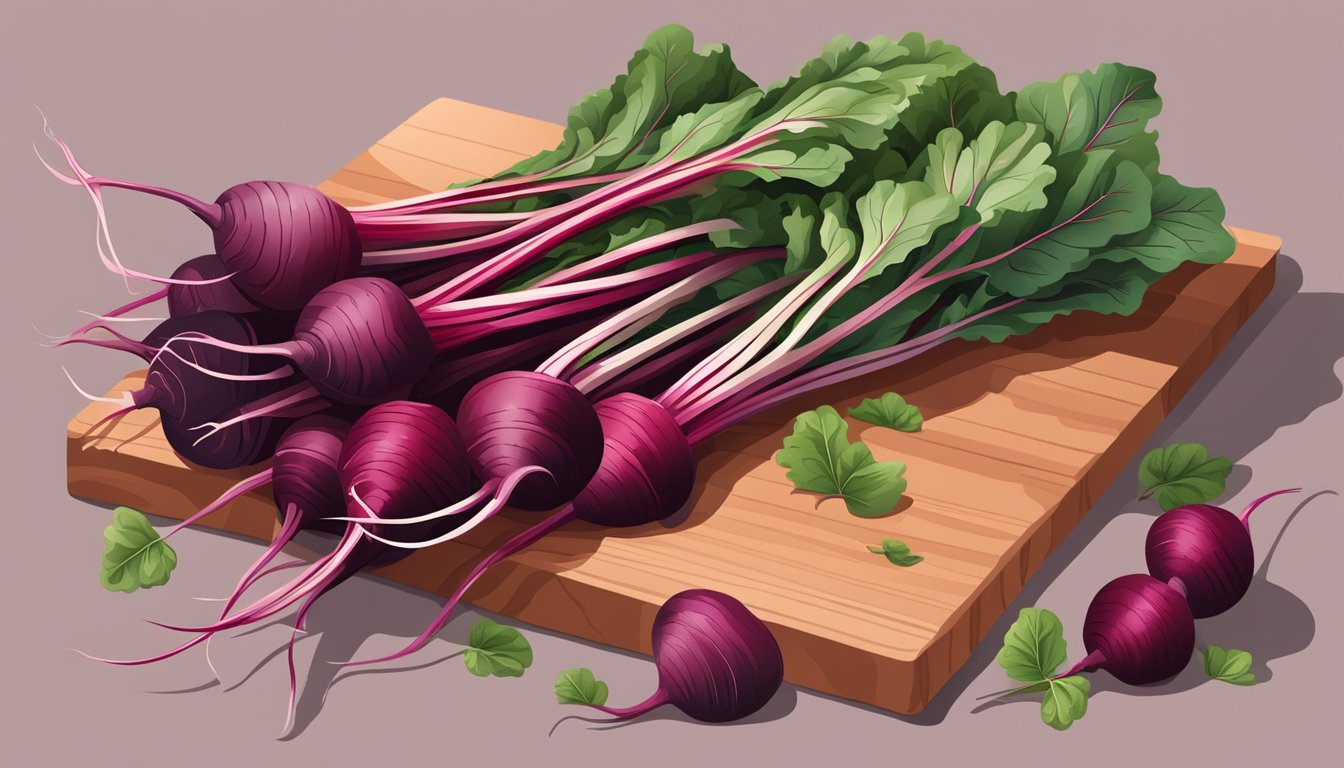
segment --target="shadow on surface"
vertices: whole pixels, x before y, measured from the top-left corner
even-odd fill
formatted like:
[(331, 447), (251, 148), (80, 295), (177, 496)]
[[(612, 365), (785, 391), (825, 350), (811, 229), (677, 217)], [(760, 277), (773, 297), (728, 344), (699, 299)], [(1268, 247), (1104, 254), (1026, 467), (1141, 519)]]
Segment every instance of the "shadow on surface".
[(566, 723), (587, 724), (588, 730), (601, 731), (637, 727), (643, 724), (662, 721), (671, 722), (693, 723), (709, 727), (732, 728), (776, 721), (792, 713), (797, 704), (797, 688), (785, 683), (763, 708), (747, 717), (735, 721), (723, 723), (700, 723), (672, 705), (664, 705), (637, 718), (626, 721), (616, 721), (605, 719), (600, 713), (593, 717), (581, 714), (569, 715), (558, 719), (547, 736), (552, 735)]
[[(1339, 495), (1334, 491), (1321, 491), (1302, 500), (1283, 522), (1273, 544), (1265, 555), (1246, 593), (1234, 608), (1214, 617), (1197, 620), (1195, 651), (1189, 664), (1174, 678), (1156, 684), (1139, 686), (1126, 685), (1105, 672), (1090, 674), (1092, 697), (1105, 693), (1144, 697), (1176, 694), (1205, 684), (1226, 685), (1208, 677), (1203, 669), (1201, 651), (1208, 644), (1248, 651), (1252, 655), (1257, 684), (1267, 683), (1274, 676), (1269, 662), (1300, 652), (1309, 646), (1315, 634), (1316, 622), (1310, 608), (1293, 593), (1267, 580), (1268, 567), (1280, 542), (1296, 516), (1320, 497)], [(1040, 693), (1015, 695), (989, 700), (971, 710), (977, 713), (1000, 706), (1015, 704), (1040, 706)]]
[[(1282, 428), (1305, 421), (1315, 410), (1340, 398), (1344, 388), (1333, 369), (1344, 355), (1344, 293), (1300, 293), (1303, 272), (1295, 260), (1279, 254), (1275, 288), (1163, 422), (1112, 485), (1053, 552), (986, 634), (986, 639), (921, 714), (896, 718), (918, 725), (936, 725), (942, 721), (968, 686), (992, 663), (999, 645), (991, 640), (1003, 636), (1021, 608), (1034, 605), (1044, 591), (1114, 517), (1125, 511), (1159, 515), (1158, 506), (1135, 502), (1138, 462), (1147, 448), (1183, 441), (1203, 442), (1213, 454), (1227, 456), (1237, 463)], [(1282, 618), (1285, 644), (1306, 647), (1314, 633), (1314, 618), (1299, 598), (1265, 580), (1260, 574), (1244, 600), (1255, 600), (1256, 610), (1234, 611), (1199, 623), (1200, 641), (1249, 650), (1256, 656), (1257, 674), (1267, 673), (1259, 654), (1273, 654), (1278, 640), (1271, 636), (1268, 621), (1262, 638), (1249, 617), (1263, 610)], [(1224, 498), (1234, 496), (1252, 484), (1253, 469), (1239, 464), (1229, 478)], [(1263, 641), (1263, 650), (1250, 646), (1257, 638)], [(1154, 691), (1167, 694), (1175, 690), (1163, 686)], [(1191, 664), (1201, 678), (1203, 669)]]

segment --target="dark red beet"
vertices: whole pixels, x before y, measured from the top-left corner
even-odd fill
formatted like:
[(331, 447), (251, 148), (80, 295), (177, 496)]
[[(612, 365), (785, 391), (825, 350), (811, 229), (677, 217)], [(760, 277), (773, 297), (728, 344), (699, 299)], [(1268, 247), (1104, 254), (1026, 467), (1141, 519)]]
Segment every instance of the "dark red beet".
[(482, 380), (465, 394), (458, 412), (458, 424), (466, 440), (472, 471), (484, 481), (502, 480), (529, 466), (543, 467), (550, 474), (532, 473), (520, 482), (509, 498), (509, 504), (522, 509), (538, 511), (549, 509), (569, 501), (582, 490), (599, 466), (602, 453), (602, 427), (591, 403), (574, 386), (547, 375), (525, 371), (509, 371)]
[[(413, 641), (396, 653), (350, 663), (350, 667), (400, 659), (424, 647), (447, 623), (458, 603), (479, 578), (496, 565), (576, 519), (614, 527), (637, 525), (663, 519), (677, 512), (689, 499), (695, 475), (695, 460), (685, 435), (663, 406), (638, 395), (619, 394), (600, 401), (592, 410), (602, 439), (601, 459), (589, 482), (574, 497), (570, 505), (512, 537), (480, 561), (457, 586), (435, 618)], [(504, 474), (544, 460), (556, 461), (553, 454), (542, 457), (536, 446), (551, 446), (558, 433), (547, 430), (548, 440), (540, 441), (522, 425), (513, 426), (521, 436), (516, 440), (531, 452), (523, 453), (503, 439), (488, 444), (501, 458), (485, 471)], [(473, 420), (490, 421), (490, 403), (484, 397), (472, 404), (473, 411), (462, 410)], [(533, 381), (537, 374), (504, 374), (514, 380), (514, 386)], [(435, 540), (426, 536), (416, 546), (434, 545)], [(528, 402), (526, 394), (521, 401), (504, 399), (502, 403)]]
[[(474, 482), (469, 473), (465, 449), (452, 419), (439, 409), (419, 403), (396, 401), (373, 407), (348, 429), (337, 461), (336, 474), (346, 512), (362, 521), (422, 515), (471, 492)], [(365, 536), (358, 523), (350, 523), (334, 549), (283, 586), (232, 614), (208, 625), (193, 627), (155, 623), (168, 629), (197, 633), (195, 638), (167, 652), (131, 661), (101, 660), (124, 665), (152, 663), (179, 654), (222, 630), (252, 624), (302, 601), (294, 623), (296, 631), (302, 628), (307, 611), (320, 596), (364, 568), (391, 562), (408, 554)], [(319, 426), (314, 433), (289, 439), (308, 448), (299, 453), (322, 453), (314, 480), (331, 480), (328, 449), (338, 428), (327, 429)], [(406, 527), (389, 534), (433, 535), (459, 523), (454, 517)], [(315, 503), (325, 503), (335, 491), (325, 483), (312, 494), (306, 489), (296, 489), (297, 494)], [(291, 656), (291, 705), (294, 682)]]
[[(438, 509), (471, 493), (476, 484), (470, 472), (467, 451), (462, 437), (452, 419), (444, 411), (429, 405), (405, 401), (395, 401), (373, 407), (353, 425), (342, 450), (339, 466), (341, 488), (359, 494), (358, 502), (347, 497), (346, 503), (349, 515), (369, 519), (377, 517), (400, 518), (416, 516)], [(395, 526), (370, 525), (368, 529), (388, 538), (412, 541), (450, 529), (462, 519), (449, 517), (419, 525)], [(381, 548), (385, 546), (365, 538), (366, 542)], [(403, 557), (410, 551), (397, 550)]]
[(692, 492), (696, 467), (695, 458), (681, 428), (663, 406), (642, 396), (624, 393), (600, 400), (595, 407), (603, 435), (602, 460), (593, 477), (573, 501), (577, 519), (609, 527), (641, 525), (670, 517), (684, 506)]
[(339, 515), (344, 511), (347, 497), (339, 479), (338, 468), (339, 456), (351, 425), (344, 420), (330, 415), (314, 415), (298, 420), (280, 437), (272, 463), (272, 485), (278, 513), (286, 518), (291, 507), (297, 517), (296, 528), (335, 534), (343, 532), (347, 525), (323, 519)]
[(380, 278), (364, 277), (345, 280), (321, 290), (303, 310), (296, 324), (293, 341), (275, 345), (287, 351), (297, 366), (319, 391), (335, 400), (355, 404), (369, 404), (404, 396), (428, 370), (433, 360), (434, 350), (429, 334), (406, 295), (394, 284)]
[(217, 199), (218, 219), (211, 223), (218, 258), (226, 270), (235, 274), (231, 281), (256, 304), (269, 309), (293, 311), (304, 307), (319, 290), (355, 273), (363, 251), (351, 213), (312, 186), (286, 182), (254, 181), (229, 187)]
[(1234, 605), (1246, 594), (1254, 574), (1254, 552), (1249, 530), (1250, 513), (1268, 498), (1300, 489), (1288, 489), (1265, 495), (1252, 502), (1239, 518), (1227, 510), (1208, 504), (1187, 505), (1164, 512), (1151, 526), (1145, 544), (1145, 555), (1150, 574), (1184, 593), (1195, 619), (1218, 615)]
[[(173, 341), (173, 348), (215, 347), (244, 355), (283, 357), (293, 362), (319, 393), (337, 402), (355, 405), (368, 405), (405, 397), (433, 363), (434, 347), (428, 331), (407, 296), (394, 284), (382, 278), (363, 277), (346, 279), (320, 290), (304, 308), (293, 327), (291, 340), (268, 344), (238, 345), (203, 333)], [(282, 318), (269, 318), (279, 333), (288, 329)], [(283, 377), (283, 370), (272, 363), (272, 372)]]
[(671, 596), (660, 609), (653, 623), (653, 654), (659, 677), (658, 690), (644, 702), (627, 708), (600, 706), (594, 708), (622, 720), (637, 717), (665, 704), (671, 704), (698, 721), (717, 723), (738, 720), (759, 711), (774, 695), (783, 681), (783, 660), (779, 646), (768, 628), (737, 599), (714, 590), (692, 589)]
[(1104, 586), (1093, 599), (1087, 611), (1083, 629), (1083, 641), (1089, 655), (1066, 675), (1084, 669), (1104, 669), (1123, 682), (1135, 685), (1159, 682), (1178, 674), (1190, 662), (1195, 642), (1194, 619), (1184, 597), (1177, 590), (1147, 574), (1132, 574), (1117, 578)]
[[(209, 468), (230, 468), (255, 463), (267, 457), (276, 443), (284, 424), (265, 417), (245, 421), (218, 431), (204, 439), (196, 428), (205, 423), (220, 420), (240, 407), (276, 390), (284, 382), (266, 381), (237, 381), (214, 376), (191, 367), (174, 354), (160, 354), (150, 365), (143, 388), (132, 394), (132, 401), (138, 408), (153, 407), (159, 410), (164, 434), (175, 451), (189, 461)], [(146, 340), (156, 340), (183, 332), (203, 333), (233, 344), (254, 344), (257, 338), (248, 320), (222, 312), (214, 311), (166, 320)], [(205, 368), (231, 375), (250, 375), (266, 365), (266, 361), (225, 349), (194, 344), (173, 346), (177, 354)]]
[(351, 427), (345, 420), (326, 415), (311, 415), (298, 420), (282, 434), (277, 444), (271, 468), (268, 472), (282, 525), (269, 546), (241, 577), (219, 615), (223, 619), (250, 586), (265, 573), (264, 569), (302, 529), (338, 534), (345, 530), (345, 526), (325, 519), (340, 514), (345, 509), (345, 496), (340, 484), (337, 465), (344, 438)]
[[(251, 301), (230, 281), (203, 284), (170, 284), (166, 290), (166, 300), (170, 316), (174, 317), (214, 310), (219, 310), (237, 314), (245, 314), (258, 311), (257, 306)], [(229, 274), (215, 254), (207, 254), (189, 260), (178, 267), (171, 275), (171, 279), (191, 281), (208, 280)]]
[[(349, 211), (309, 185), (271, 181), (251, 181), (228, 188), (212, 204), (168, 188), (92, 175), (80, 166), (70, 148), (47, 128), (47, 136), (60, 147), (75, 177), (67, 176), (42, 161), (49, 171), (66, 183), (85, 187), (97, 205), (100, 236), (110, 242), (101, 200), (103, 188), (122, 188), (171, 200), (186, 208), (210, 227), (215, 244), (215, 252), (234, 285), (258, 307), (283, 312), (297, 311), (321, 289), (355, 273), (363, 254), (357, 228)], [(164, 282), (168, 280), (129, 270), (103, 251), (99, 250), (109, 268), (127, 278), (134, 277)]]

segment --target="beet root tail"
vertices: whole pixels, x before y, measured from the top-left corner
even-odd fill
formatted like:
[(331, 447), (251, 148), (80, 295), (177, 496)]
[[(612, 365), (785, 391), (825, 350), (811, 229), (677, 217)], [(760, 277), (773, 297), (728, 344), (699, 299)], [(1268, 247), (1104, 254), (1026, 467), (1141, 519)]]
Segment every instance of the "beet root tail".
[(1243, 526), (1249, 533), (1249, 520), (1251, 515), (1261, 504), (1270, 499), (1280, 495), (1296, 493), (1300, 492), (1302, 488), (1291, 488), (1278, 490), (1264, 495), (1252, 501), (1244, 510), (1239, 519)]

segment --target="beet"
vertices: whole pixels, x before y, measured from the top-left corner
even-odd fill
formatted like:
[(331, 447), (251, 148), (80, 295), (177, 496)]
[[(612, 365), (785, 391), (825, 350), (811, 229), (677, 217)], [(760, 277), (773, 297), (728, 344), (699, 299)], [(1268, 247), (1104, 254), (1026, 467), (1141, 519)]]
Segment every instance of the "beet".
[(1061, 678), (1087, 670), (1104, 669), (1123, 682), (1138, 685), (1160, 682), (1176, 675), (1188, 664), (1193, 653), (1195, 640), (1194, 619), (1183, 595), (1169, 585), (1146, 574), (1130, 574), (1111, 581), (1096, 594), (1088, 608), (1083, 629), (1083, 639), (1088, 655)]
[[(166, 290), (166, 300), (170, 316), (174, 317), (213, 310), (219, 310), (237, 314), (246, 314), (258, 311), (258, 307), (250, 300), (230, 281), (199, 284), (170, 284)], [(230, 274), (215, 254), (207, 254), (186, 261), (170, 275), (174, 280), (191, 281), (203, 281), (226, 276)]]
[(231, 282), (257, 305), (276, 310), (297, 310), (305, 306), (320, 290), (355, 273), (363, 251), (351, 213), (314, 187), (287, 182), (252, 181), (227, 188), (216, 200), (217, 218), (201, 216), (211, 227), (219, 260), (224, 269), (234, 274)]
[[(240, 407), (278, 389), (282, 382), (266, 380), (241, 380), (227, 376), (254, 376), (259, 366), (256, 359), (230, 350), (202, 345), (183, 345), (172, 353), (158, 354), (151, 363), (143, 387), (130, 395), (135, 408), (154, 407), (159, 411), (163, 431), (174, 451), (189, 461), (205, 467), (221, 469), (253, 464), (269, 456), (286, 422), (265, 417), (243, 421), (205, 436), (196, 428), (224, 418)], [(167, 320), (147, 337), (147, 344), (162, 344), (161, 340), (182, 333), (203, 333), (232, 344), (247, 345), (256, 343), (256, 333), (249, 320), (216, 310)], [(207, 374), (185, 361), (224, 375)]]
[(1249, 529), (1250, 514), (1263, 502), (1278, 495), (1296, 492), (1301, 489), (1288, 489), (1274, 492), (1254, 500), (1239, 518), (1229, 511), (1213, 505), (1197, 504), (1178, 507), (1163, 513), (1151, 526), (1145, 542), (1145, 554), (1149, 573), (1184, 594), (1195, 619), (1218, 615), (1235, 605), (1248, 590), (1254, 573), (1254, 554)]
[(700, 722), (721, 723), (742, 719), (760, 710), (773, 697), (783, 681), (783, 658), (777, 642), (767, 626), (738, 600), (720, 592), (694, 588), (674, 595), (662, 605), (653, 622), (653, 655), (659, 678), (657, 690), (640, 704), (622, 708), (603, 706), (592, 707), (621, 721), (635, 718), (668, 703)]
[(614, 395), (598, 402), (595, 407), (603, 435), (602, 462), (590, 481), (574, 499), (575, 514), (579, 520), (609, 527), (634, 526), (666, 519), (681, 510), (692, 493), (696, 469), (695, 457), (679, 425), (662, 405), (641, 396), (627, 393)]
[(501, 481), (533, 466), (543, 469), (522, 479), (508, 498), (509, 504), (525, 510), (546, 510), (567, 502), (582, 490), (597, 469), (602, 455), (602, 426), (592, 405), (574, 386), (547, 375), (524, 371), (508, 371), (480, 381), (464, 397), (458, 411), (458, 423), (466, 442), (473, 472), (484, 481)]

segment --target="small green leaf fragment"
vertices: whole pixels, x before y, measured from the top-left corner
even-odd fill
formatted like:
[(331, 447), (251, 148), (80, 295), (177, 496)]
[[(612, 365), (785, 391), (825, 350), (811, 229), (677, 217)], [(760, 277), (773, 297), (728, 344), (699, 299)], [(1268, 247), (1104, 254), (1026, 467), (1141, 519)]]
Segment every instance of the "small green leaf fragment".
[(1257, 683), (1256, 675), (1251, 671), (1253, 659), (1249, 652), (1233, 649), (1225, 649), (1215, 645), (1209, 645), (1204, 649), (1203, 660), (1204, 670), (1210, 678), (1236, 685), (1248, 686)]
[(1140, 494), (1153, 496), (1164, 511), (1188, 504), (1204, 503), (1221, 495), (1225, 489), (1226, 480), (1232, 469), (1232, 462), (1226, 457), (1210, 457), (1206, 447), (1197, 443), (1177, 443), (1150, 451), (1142, 460), (1139, 471)]
[(1031, 683), (1035, 683), (1050, 678), (1067, 657), (1067, 647), (1063, 635), (1062, 623), (1054, 613), (1045, 609), (1030, 607), (1022, 609), (1005, 636), (1003, 646), (996, 656), (997, 661), (1011, 679)]
[(911, 554), (908, 545), (896, 539), (883, 539), (881, 546), (868, 546), (867, 548), (871, 553), (884, 555), (889, 562), (901, 567), (909, 567), (923, 561), (924, 557)]
[(917, 432), (922, 429), (923, 415), (917, 407), (909, 404), (898, 393), (888, 392), (877, 398), (866, 398), (859, 405), (847, 410), (850, 416), (865, 422), (905, 432)]
[(790, 470), (786, 475), (799, 490), (842, 497), (850, 514), (861, 517), (878, 517), (889, 513), (895, 508), (906, 488), (905, 465), (898, 461), (878, 462), (863, 442), (850, 443), (847, 437), (848, 425), (832, 406), (823, 406), (818, 409), (800, 414), (795, 421), (793, 434), (784, 439), (782, 448), (776, 455), (777, 463)]
[(1049, 688), (1042, 699), (1041, 712), (1042, 720), (1051, 727), (1061, 731), (1069, 728), (1073, 722), (1082, 718), (1086, 713), (1088, 696), (1090, 692), (1090, 683), (1086, 678), (1077, 675), (1049, 681)]
[(109, 591), (133, 592), (140, 588), (149, 588), (166, 584), (177, 564), (177, 555), (152, 526), (143, 513), (122, 505), (114, 510), (112, 523), (104, 531), (105, 545), (100, 573), (100, 583)]
[(478, 676), (520, 677), (533, 661), (533, 652), (529, 642), (518, 630), (487, 619), (481, 619), (472, 626), (469, 634), (468, 647), (464, 655), (464, 663), (471, 673)]
[(559, 704), (572, 704), (600, 706), (606, 703), (609, 691), (606, 683), (596, 679), (592, 671), (586, 668), (577, 668), (562, 671), (557, 678), (554, 689)]

